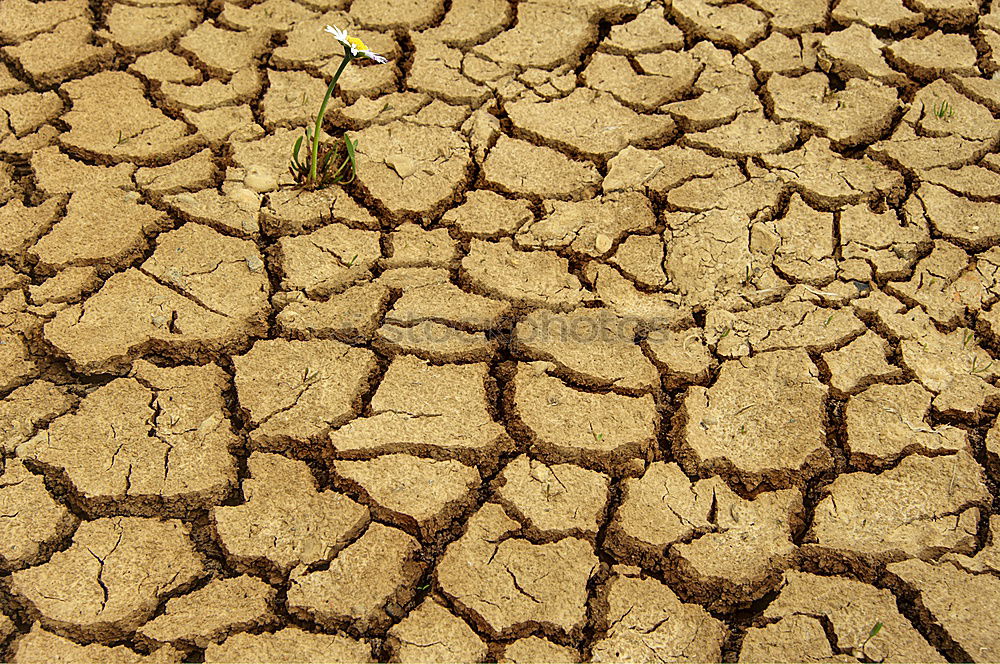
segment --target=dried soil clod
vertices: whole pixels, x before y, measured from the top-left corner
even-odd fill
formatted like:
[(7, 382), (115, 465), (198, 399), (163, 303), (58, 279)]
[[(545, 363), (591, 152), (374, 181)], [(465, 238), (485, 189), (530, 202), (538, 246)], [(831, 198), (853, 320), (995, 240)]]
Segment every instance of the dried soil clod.
[(344, 636), (307, 632), (297, 627), (286, 627), (275, 632), (256, 634), (240, 633), (231, 636), (220, 644), (209, 644), (205, 651), (205, 661), (212, 664), (222, 664), (231, 662), (258, 659), (271, 662), (337, 662), (341, 661), (362, 662), (373, 662), (370, 646), (365, 642)]
[(655, 462), (650, 464), (641, 478), (625, 478), (623, 498), (608, 531), (608, 543), (613, 550), (627, 557), (638, 558), (649, 566), (656, 566), (666, 547), (713, 530), (716, 525), (709, 520), (715, 498), (713, 481), (703, 481), (693, 484), (676, 463)]
[(567, 260), (549, 251), (522, 252), (514, 249), (511, 240), (506, 238), (497, 243), (473, 240), (468, 253), (461, 263), (461, 275), (470, 283), (474, 290), (520, 305), (549, 308), (557, 310), (570, 310), (589, 297), (576, 276), (569, 272)]
[(898, 173), (867, 157), (857, 160), (844, 158), (832, 150), (830, 140), (813, 135), (799, 150), (783, 154), (762, 156), (762, 161), (793, 187), (809, 203), (821, 209), (835, 210), (847, 204), (854, 204), (880, 196), (895, 199), (900, 197), (904, 188), (903, 177)]
[(460, 205), (451, 209), (442, 216), (441, 223), (456, 228), (459, 232), (480, 239), (497, 239), (501, 236), (511, 235), (534, 217), (528, 201), (521, 199), (508, 199), (490, 190), (475, 190), (468, 193), (464, 202)]
[(402, 454), (386, 454), (365, 461), (333, 460), (330, 465), (336, 473), (362, 488), (369, 498), (384, 510), (394, 522), (424, 538), (430, 538), (452, 523), (461, 511), (471, 504), (475, 496), (474, 492), (481, 482), (481, 475), (475, 467), (467, 466), (456, 460), (437, 460)]
[(30, 438), (36, 430), (69, 410), (76, 404), (76, 398), (63, 387), (44, 380), (36, 380), (24, 386), (13, 390), (0, 402), (0, 447), (4, 454), (13, 454), (17, 446)]
[(258, 31), (252, 30), (239, 32), (220, 29), (207, 22), (203, 22), (199, 26), (182, 37), (178, 43), (178, 48), (181, 53), (192, 58), (213, 76), (225, 79), (239, 71), (251, 66), (255, 58), (262, 53), (269, 37), (267, 31)]
[(824, 353), (822, 357), (831, 375), (830, 381), (831, 391), (836, 397), (855, 393), (873, 383), (893, 380), (902, 376), (903, 372), (901, 368), (889, 364), (887, 360), (890, 354), (890, 347), (886, 341), (870, 330), (842, 348)]
[(106, 18), (108, 29), (104, 35), (117, 46), (132, 53), (145, 53), (163, 48), (176, 38), (188, 31), (197, 21), (199, 14), (195, 7), (183, 5), (138, 7), (122, 4), (117, 4), (112, 6)]
[(148, 247), (148, 235), (166, 228), (170, 222), (166, 215), (150, 206), (136, 202), (137, 195), (115, 188), (83, 188), (72, 193), (66, 207), (66, 212), (47, 234), (40, 238), (27, 252), (36, 261), (40, 269), (50, 274), (65, 267), (95, 265), (106, 271), (110, 268), (120, 268), (133, 262)]
[(626, 478), (622, 503), (614, 515), (609, 531), (609, 545), (618, 557), (652, 568), (667, 569), (668, 577), (679, 580), (685, 595), (712, 608), (720, 610), (752, 601), (775, 587), (782, 571), (792, 564), (798, 551), (791, 539), (801, 520), (802, 496), (797, 489), (763, 492), (751, 501), (740, 498), (718, 477), (691, 482), (676, 463), (653, 462), (640, 479)]
[(604, 590), (607, 594), (607, 613), (603, 620), (608, 627), (606, 635), (596, 641), (592, 648), (591, 662), (637, 661), (716, 661), (720, 659), (725, 630), (723, 624), (711, 616), (700, 606), (682, 603), (668, 586), (653, 578), (641, 579), (619, 574), (610, 580)]
[(652, 231), (655, 226), (655, 216), (649, 200), (639, 192), (624, 192), (609, 194), (592, 200), (576, 202), (546, 201), (543, 206), (547, 216), (538, 221), (526, 223), (514, 237), (515, 243), (521, 248), (567, 249), (574, 253), (596, 258), (607, 254), (616, 243), (631, 233)]
[(513, 13), (511, 5), (507, 0), (452, 0), (450, 7), (443, 20), (435, 27), (424, 32), (449, 46), (467, 48), (484, 42), (501, 32)]
[(589, 21), (584, 8), (574, 3), (563, 5), (530, 0), (518, 3), (516, 21), (513, 28), (500, 33), (484, 44), (476, 47), (472, 51), (498, 63), (551, 69), (563, 63), (575, 63), (581, 52), (596, 37), (597, 25)]
[(589, 157), (605, 159), (612, 157), (628, 145), (644, 146), (664, 142), (674, 134), (674, 123), (666, 116), (642, 116), (623, 106), (608, 95), (581, 87), (569, 95), (556, 100), (539, 102), (524, 100), (508, 105), (507, 112), (514, 126), (529, 135), (545, 141), (554, 146)]
[(851, 78), (870, 79), (889, 85), (900, 85), (906, 83), (906, 76), (890, 68), (883, 57), (882, 52), (885, 46), (870, 29), (854, 22), (844, 30), (836, 33), (832, 33), (821, 41), (817, 55), (820, 65), (824, 71), (833, 74), (846, 81)]
[(397, 659), (409, 662), (480, 661), (487, 655), (487, 646), (477, 634), (461, 619), (451, 613), (437, 601), (428, 597), (401, 622), (390, 629), (387, 640)]
[(56, 661), (71, 662), (98, 661), (110, 664), (179, 664), (184, 661), (184, 653), (170, 645), (165, 645), (155, 649), (148, 655), (142, 655), (123, 645), (109, 647), (94, 643), (83, 645), (52, 633), (42, 628), (41, 624), (36, 622), (32, 626), (31, 631), (18, 640), (13, 661), (25, 664), (39, 664)]
[[(50, 87), (68, 79), (98, 71), (112, 60), (113, 50), (110, 45), (98, 46), (93, 44), (94, 32), (89, 20), (80, 16), (57, 23), (50, 31), (42, 32), (30, 39), (17, 44), (3, 47), (2, 51), (7, 58), (18, 63), (21, 69), (37, 87)], [(35, 13), (28, 9), (27, 16)], [(83, 14), (82, 7), (78, 10)]]
[(250, 272), (245, 261), (247, 255), (258, 255), (251, 242), (222, 236), (200, 224), (187, 224), (179, 229), (158, 236), (156, 250), (140, 269), (130, 268), (109, 278), (98, 292), (83, 303), (62, 309), (45, 326), (45, 337), (82, 371), (95, 372), (131, 363), (130, 355), (154, 346), (163, 352), (178, 354), (182, 357), (197, 356), (202, 349), (220, 349), (256, 333), (262, 333), (268, 288), (264, 275)]
[(596, 189), (601, 177), (590, 163), (575, 161), (552, 149), (533, 145), (522, 140), (501, 136), (489, 153), (483, 166), (482, 175), (485, 184), (493, 186), (503, 192), (517, 196), (575, 200), (587, 199)]
[(600, 45), (599, 49), (616, 54), (636, 54), (644, 52), (660, 52), (666, 49), (678, 50), (684, 47), (684, 33), (666, 18), (664, 10), (658, 6), (652, 5), (642, 11), (633, 19), (623, 24), (613, 25), (607, 39)]
[[(167, 166), (152, 168), (140, 168), (135, 174), (135, 183), (144, 191), (153, 197), (179, 193), (183, 191), (195, 191), (212, 185), (216, 178), (217, 168), (211, 150), (205, 149), (190, 157), (175, 162)], [(217, 224), (222, 228), (227, 228), (226, 224)]]
[[(144, 87), (138, 79), (126, 73), (108, 71), (65, 83), (61, 88), (69, 98), (72, 109), (62, 117), (71, 130), (60, 135), (60, 142), (65, 148), (82, 156), (108, 163), (128, 161), (151, 165), (167, 162), (194, 152), (199, 140), (184, 122), (172, 119), (151, 105), (144, 95)], [(110, 98), (116, 99), (116, 110), (110, 113), (105, 102)]]
[(208, 505), (222, 499), (236, 481), (236, 461), (228, 451), (237, 440), (224, 414), (222, 391), (226, 388), (225, 375), (217, 366), (158, 368), (141, 359), (134, 366), (134, 378), (119, 378), (97, 389), (82, 400), (76, 412), (56, 418), (47, 429), (16, 448), (18, 456), (64, 473), (85, 504), (98, 511), (108, 510), (112, 503), (131, 504), (133, 509), (148, 510), (150, 505), (160, 505), (169, 510)]
[[(503, 427), (494, 421), (489, 412), (487, 398), (488, 365), (472, 364), (436, 366), (412, 356), (400, 355), (393, 360), (370, 404), (371, 414), (352, 421), (329, 434), (332, 451), (341, 454), (369, 455), (376, 452), (404, 452), (456, 457), (467, 462), (500, 452), (507, 444), (507, 437)], [(456, 395), (448, 399), (441, 399), (441, 394)]]
[(706, 317), (705, 332), (706, 342), (715, 345), (716, 354), (729, 358), (743, 357), (753, 353), (800, 348), (812, 352), (832, 350), (863, 334), (866, 327), (850, 309), (844, 308), (831, 310), (815, 307), (812, 293), (799, 286), (782, 301), (743, 312), (732, 313), (721, 309), (711, 309)]
[(842, 0), (833, 9), (831, 16), (838, 23), (845, 26), (856, 23), (866, 26), (873, 29), (881, 28), (896, 32), (911, 29), (923, 22), (925, 17), (922, 13), (912, 11), (904, 5), (903, 0)]
[[(888, 661), (911, 661), (944, 662), (944, 658), (929, 644), (897, 610), (896, 599), (888, 590), (876, 588), (852, 579), (824, 576), (788, 571), (779, 595), (765, 610), (763, 617), (769, 620), (778, 619), (777, 626), (797, 615), (808, 615), (828, 620), (832, 626), (838, 649), (855, 657), (879, 658)], [(873, 638), (869, 636), (876, 622), (883, 626)]]
[[(590, 544), (571, 537), (540, 545), (519, 538), (501, 539), (519, 527), (498, 505), (487, 503), (469, 521), (464, 535), (448, 546), (437, 568), (437, 581), (443, 593), (482, 628), (493, 634), (516, 634), (537, 623), (568, 634), (579, 634), (586, 617), (586, 585), (599, 564)], [(469, 567), (477, 569), (477, 574), (468, 574)]]
[(366, 390), (376, 366), (375, 354), (367, 349), (355, 348), (335, 340), (290, 341), (274, 339), (257, 341), (248, 353), (233, 358), (236, 374), (234, 379), (241, 407), (246, 409), (253, 430), (251, 436), (257, 445), (282, 447), (320, 438), (331, 428), (347, 422), (358, 414), (361, 394)]
[[(637, 62), (644, 62), (640, 73), (633, 69), (627, 57), (597, 52), (583, 73), (583, 79), (589, 88), (608, 93), (624, 105), (640, 111), (652, 111), (665, 104), (682, 98), (690, 89), (701, 69), (699, 63), (688, 53), (666, 51), (656, 54), (644, 54), (637, 57)], [(673, 124), (662, 124), (669, 133), (673, 133)]]
[(748, 157), (786, 151), (794, 145), (799, 135), (799, 124), (792, 122), (773, 122), (760, 113), (741, 113), (731, 123), (699, 132), (685, 134), (681, 140), (681, 145), (690, 146), (731, 158)]
[[(880, 279), (901, 279), (911, 274), (918, 257), (932, 247), (928, 221), (923, 214), (900, 214), (892, 208), (879, 213), (873, 212), (867, 205), (859, 204), (842, 209), (839, 216), (842, 255), (844, 259), (864, 259), (873, 265), (876, 277)], [(915, 206), (911, 209), (920, 210)]]
[(56, 541), (69, 535), (76, 524), (76, 520), (70, 512), (47, 492), (42, 477), (31, 474), (19, 459), (8, 459), (0, 477), (0, 513), (4, 517), (0, 527), (0, 559), (5, 569), (18, 568), (40, 562), (46, 549), (54, 545)]
[(395, 122), (387, 125), (372, 126), (356, 134), (354, 138), (359, 141), (357, 175), (359, 187), (395, 217), (433, 215), (441, 210), (455, 198), (468, 181), (471, 158), (467, 142), (460, 134), (441, 127), (420, 126), (403, 122)]
[(28, 0), (7, 0), (0, 7), (0, 41), (7, 43), (17, 43), (26, 41), (39, 34), (53, 30), (61, 23), (87, 16), (87, 3), (80, 0), (61, 0), (36, 3)]
[(26, 250), (53, 227), (54, 223), (62, 216), (63, 206), (60, 198), (50, 198), (40, 205), (33, 207), (26, 206), (20, 199), (12, 200), (0, 207), (0, 224), (4, 229), (4, 235), (0, 237), (0, 255), (11, 258), (17, 263), (24, 261)]
[(293, 338), (304, 339), (333, 337), (345, 342), (357, 341), (370, 339), (379, 325), (379, 320), (390, 298), (390, 290), (380, 283), (361, 283), (323, 301), (307, 299), (299, 290), (289, 294), (279, 293), (286, 302), (275, 318), (281, 329), (291, 334)]
[(886, 566), (890, 582), (899, 591), (913, 595), (920, 614), (944, 629), (949, 637), (966, 653), (977, 653), (971, 658), (979, 658), (985, 661), (995, 657), (1000, 648), (1000, 641), (995, 632), (988, 627), (990, 611), (994, 608), (1000, 587), (1000, 581), (992, 574), (970, 574), (947, 563), (933, 563), (923, 560), (911, 559)]
[[(78, 528), (68, 549), (54, 554), (47, 563), (11, 574), (12, 591), (30, 602), (31, 610), (48, 628), (75, 638), (111, 640), (122, 638), (151, 618), (163, 596), (183, 588), (204, 574), (203, 562), (188, 540), (187, 529), (180, 521), (127, 517), (114, 517), (85, 522)], [(70, 599), (59, 594), (71, 585), (76, 591)], [(135, 575), (136, 568), (144, 571), (140, 578)]]
[(812, 72), (794, 79), (780, 75), (770, 77), (765, 86), (765, 92), (773, 109), (774, 117), (779, 120), (794, 120), (813, 127), (829, 138), (835, 147), (845, 148), (875, 141), (889, 130), (899, 105), (898, 94), (895, 89), (878, 83), (856, 78), (849, 79), (844, 90), (831, 93), (827, 76), (818, 72)]
[(510, 304), (463, 291), (452, 283), (448, 282), (414, 287), (405, 291), (386, 315), (384, 322), (401, 325), (408, 325), (424, 321), (434, 321), (473, 331), (490, 330), (497, 328), (512, 309)]
[(482, 362), (491, 360), (498, 345), (483, 332), (466, 332), (434, 321), (424, 321), (412, 326), (384, 325), (376, 331), (373, 343), (378, 350), (387, 355), (402, 353), (411, 354), (429, 361), (441, 363)]
[(976, 65), (976, 49), (965, 35), (948, 34), (938, 31), (924, 37), (912, 37), (899, 41), (888, 47), (887, 54), (898, 67), (917, 80), (932, 81), (948, 74), (955, 74), (961, 76), (972, 76), (978, 73)]
[(835, 654), (822, 624), (818, 618), (810, 615), (798, 614), (787, 617), (776, 623), (768, 624), (762, 627), (750, 627), (747, 631), (742, 644), (739, 661), (748, 663), (774, 660), (779, 661), (792, 660), (804, 653), (808, 652), (813, 661), (828, 664), (840, 663), (851, 664), (857, 660), (854, 656), (847, 654)]
[[(413, 585), (420, 575), (421, 567), (414, 559), (419, 547), (417, 540), (397, 529), (373, 522), (362, 536), (340, 552), (327, 569), (310, 572), (304, 565), (291, 571), (287, 603), (292, 613), (315, 620), (331, 628), (348, 623), (354, 624), (363, 629), (377, 629), (386, 627), (389, 619), (385, 606), (391, 602), (403, 606), (413, 595)], [(354, 584), (357, 579), (367, 580), (360, 588)]]
[(377, 232), (351, 228), (343, 224), (333, 223), (308, 234), (279, 238), (276, 251), (283, 275), (282, 288), (286, 290), (301, 290), (311, 297), (324, 297), (344, 291), (349, 286), (370, 279), (372, 269), (380, 260), (382, 253)]
[(298, 565), (308, 565), (328, 560), (361, 532), (369, 522), (368, 510), (344, 495), (326, 491), (317, 491), (315, 480), (304, 463), (276, 455), (254, 452), (248, 460), (249, 477), (242, 482), (245, 501), (242, 505), (214, 507), (212, 512), (223, 549), (239, 566), (251, 569), (257, 561), (266, 560), (283, 573)]
[(816, 509), (813, 525), (808, 536), (807, 554), (821, 560), (889, 562), (907, 557), (928, 557), (950, 552), (971, 553), (974, 549), (980, 508), (989, 498), (981, 468), (967, 452), (960, 451), (952, 455), (929, 457), (911, 454), (893, 468), (876, 475), (861, 472), (841, 475), (832, 483)]
[(847, 433), (846, 445), (850, 461), (861, 469), (875, 469), (886, 466), (905, 454), (953, 451), (973, 452), (962, 429), (946, 425), (936, 428), (926, 422), (931, 406), (932, 395), (916, 382), (901, 385), (875, 385), (849, 400), (845, 410)]
[(507, 645), (502, 656), (498, 661), (504, 664), (526, 664), (543, 661), (555, 664), (573, 664), (580, 661), (579, 653), (574, 650), (564, 646), (560, 646), (541, 638), (534, 636), (519, 639)]
[(542, 310), (530, 313), (517, 324), (512, 341), (514, 350), (532, 359), (554, 362), (560, 371), (577, 381), (592, 387), (617, 389), (629, 393), (655, 392), (659, 390), (660, 378), (655, 366), (644, 356), (635, 340), (639, 331), (636, 322), (619, 316), (606, 309), (579, 309), (567, 314), (558, 314)]
[(689, 390), (684, 402), (681, 437), (675, 450), (684, 466), (692, 473), (722, 472), (751, 491), (764, 483), (776, 487), (789, 487), (831, 467), (831, 458), (825, 444), (825, 403), (828, 389), (818, 381), (818, 370), (803, 350), (762, 353), (740, 361), (730, 361), (723, 364), (716, 382), (710, 388), (694, 387)]
[(620, 471), (622, 462), (633, 457), (645, 457), (655, 443), (659, 418), (652, 396), (632, 397), (611, 393), (580, 392), (546, 373), (547, 362), (519, 363), (514, 380), (512, 398), (517, 416), (531, 437), (535, 447), (549, 457), (611, 472)]
[(719, 45), (745, 50), (764, 37), (767, 29), (767, 17), (762, 13), (742, 4), (722, 5), (715, 5), (699, 0), (674, 0), (671, 5), (671, 13), (681, 27), (700, 37), (706, 38)]
[(596, 535), (607, 500), (609, 489), (609, 479), (604, 475), (569, 464), (547, 465), (522, 454), (505, 467), (500, 476), (501, 485), (496, 494), (500, 500), (527, 518), (531, 526), (549, 535), (556, 533), (563, 535), (579, 533), (592, 537)]
[(201, 648), (237, 631), (266, 627), (277, 620), (270, 607), (277, 593), (275, 589), (256, 578), (244, 575), (237, 577), (214, 580), (202, 588), (184, 596), (168, 600), (163, 613), (144, 625), (138, 632), (142, 636), (161, 642), (190, 642)]

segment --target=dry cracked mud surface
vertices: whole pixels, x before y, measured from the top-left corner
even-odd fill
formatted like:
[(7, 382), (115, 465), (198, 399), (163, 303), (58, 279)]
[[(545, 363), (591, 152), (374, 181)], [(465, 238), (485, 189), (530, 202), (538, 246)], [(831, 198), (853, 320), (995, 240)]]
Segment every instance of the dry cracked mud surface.
[[(0, 660), (19, 662), (865, 662), (1000, 661), (1000, 237), (1000, 0), (0, 0)], [(357, 181), (339, 189), (294, 190), (286, 160), (342, 59), (326, 25), (346, 27), (389, 61), (349, 66), (329, 107), (325, 129), (358, 139)]]

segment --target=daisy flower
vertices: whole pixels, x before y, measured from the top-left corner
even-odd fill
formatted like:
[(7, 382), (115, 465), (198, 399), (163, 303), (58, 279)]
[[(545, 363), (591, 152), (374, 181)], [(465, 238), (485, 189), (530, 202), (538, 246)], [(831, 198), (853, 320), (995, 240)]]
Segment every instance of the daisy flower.
[(362, 56), (381, 64), (387, 62), (386, 58), (368, 49), (362, 40), (358, 38), (349, 36), (346, 30), (341, 30), (333, 26), (327, 25), (325, 31), (333, 35), (337, 41), (341, 43), (346, 49), (349, 49), (352, 57)]

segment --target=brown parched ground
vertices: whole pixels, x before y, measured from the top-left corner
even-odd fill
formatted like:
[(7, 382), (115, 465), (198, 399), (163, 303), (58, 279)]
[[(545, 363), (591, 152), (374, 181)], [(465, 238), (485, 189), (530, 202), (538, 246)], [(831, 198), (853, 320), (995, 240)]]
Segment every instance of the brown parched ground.
[[(0, 659), (21, 662), (874, 662), (1000, 661), (1000, 130), (1000, 1), (943, 0), (216, 0), (0, 0)], [(356, 182), (311, 193), (291, 188), (289, 148), (316, 110), (342, 52), (323, 26), (345, 27), (390, 61), (349, 67), (326, 118), (330, 133), (346, 129), (360, 144)]]

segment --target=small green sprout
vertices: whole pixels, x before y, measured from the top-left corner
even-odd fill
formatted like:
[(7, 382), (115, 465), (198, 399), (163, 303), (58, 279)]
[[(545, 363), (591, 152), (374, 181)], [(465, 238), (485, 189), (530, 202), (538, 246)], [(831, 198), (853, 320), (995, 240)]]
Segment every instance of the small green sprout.
[(974, 333), (970, 330), (966, 330), (963, 334), (963, 341), (962, 346), (964, 350), (968, 345), (974, 338)]
[(602, 442), (604, 438), (604, 433), (598, 434), (595, 431), (592, 424), (590, 424), (590, 431), (596, 443)]
[(865, 649), (870, 641), (878, 635), (882, 629), (883, 623), (880, 621), (875, 623), (869, 632), (868, 636), (861, 645), (860, 649), (863, 656), (867, 658), (867, 656), (865, 653)]
[(355, 254), (351, 259), (346, 265), (347, 268), (351, 268), (354, 264), (357, 258), (358, 258), (358, 254)]
[(834, 314), (830, 314), (825, 321), (823, 326), (824, 328), (828, 327), (828, 326), (832, 320)]
[(303, 376), (303, 383), (308, 385), (318, 380), (319, 372), (310, 367), (305, 369)]
[(942, 101), (934, 105), (933, 110), (935, 117), (945, 120), (950, 120), (954, 115), (954, 110), (948, 101), (942, 99)]
[[(303, 135), (298, 138), (293, 146), (289, 169), (298, 186), (308, 189), (316, 189), (335, 183), (346, 184), (354, 180), (356, 169), (355, 157), (358, 142), (343, 134), (344, 153), (337, 144), (325, 143), (321, 150), (320, 141), (323, 121), (328, 104), (341, 75), (352, 60), (361, 57), (380, 63), (386, 62), (385, 58), (367, 48), (361, 39), (349, 37), (346, 31), (328, 25), (324, 31), (331, 33), (344, 49), (344, 56), (339, 67), (330, 82), (327, 89), (312, 129), (306, 127)], [(299, 153), (305, 141), (308, 148), (307, 159), (299, 160)]]
[(429, 589), (430, 585), (428, 582), (427, 584), (421, 585), (416, 587), (416, 590), (421, 591), (423, 591)]
[(731, 327), (726, 327), (722, 334), (720, 335), (719, 340), (720, 341), (725, 338), (729, 335), (731, 331)]
[(125, 143), (129, 140), (129, 137), (123, 136), (123, 133), (120, 129), (118, 132), (118, 136), (116, 141), (115, 146), (116, 147)]
[(993, 363), (993, 361), (989, 361), (984, 365), (978, 365), (978, 358), (975, 356), (973, 356), (971, 366), (969, 373), (974, 376), (982, 374), (989, 370)]

